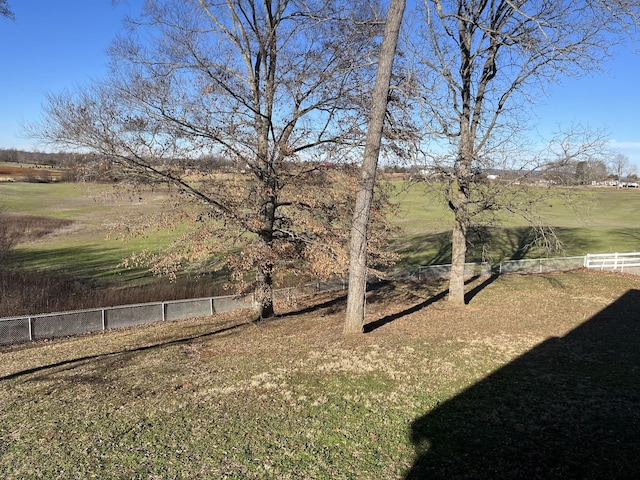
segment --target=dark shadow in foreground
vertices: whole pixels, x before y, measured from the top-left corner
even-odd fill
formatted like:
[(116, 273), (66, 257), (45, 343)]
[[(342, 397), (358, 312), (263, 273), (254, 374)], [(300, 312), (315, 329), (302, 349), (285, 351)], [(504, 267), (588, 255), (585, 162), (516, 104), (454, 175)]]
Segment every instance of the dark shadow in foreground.
[(615, 302), (563, 337), (549, 339), (468, 389), (413, 422), (410, 435), (416, 449), (415, 462), (406, 479), (547, 479), (570, 478), (582, 479), (623, 478), (640, 478), (640, 290), (631, 290)]

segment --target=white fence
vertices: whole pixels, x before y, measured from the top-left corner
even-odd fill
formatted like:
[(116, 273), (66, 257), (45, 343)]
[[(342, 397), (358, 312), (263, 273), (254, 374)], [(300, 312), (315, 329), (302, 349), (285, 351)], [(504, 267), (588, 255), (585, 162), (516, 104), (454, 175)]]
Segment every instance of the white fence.
[[(63, 312), (0, 318), (0, 346), (37, 340), (56, 338), (162, 321), (183, 319), (209, 315), (252, 307), (252, 297), (223, 296), (119, 306)], [(621, 271), (640, 266), (640, 253), (617, 253), (613, 254), (589, 254), (585, 256), (504, 261), (493, 266), (487, 263), (465, 263), (465, 277), (495, 275), (510, 273), (539, 273), (574, 270), (582, 267)], [(433, 265), (402, 269), (388, 271), (385, 280), (413, 280), (443, 279), (449, 277), (451, 265)], [(336, 279), (328, 282), (309, 284), (294, 288), (289, 288), (273, 293), (278, 297), (288, 298), (320, 291), (347, 289), (347, 279)]]
[(587, 268), (605, 270), (618, 270), (621, 272), (627, 271), (631, 268), (636, 268), (640, 267), (640, 253), (636, 252), (631, 253), (594, 254), (587, 254), (584, 258), (584, 267)]
[[(481, 263), (465, 263), (464, 277), (466, 277), (513, 273), (542, 273), (556, 271), (568, 271), (583, 268), (585, 257), (581, 256), (569, 257), (512, 260), (502, 261), (494, 265), (485, 262)], [(419, 280), (448, 278), (450, 274), (451, 264), (445, 265), (430, 265), (389, 271), (386, 278), (392, 280), (405, 280), (410, 279)]]

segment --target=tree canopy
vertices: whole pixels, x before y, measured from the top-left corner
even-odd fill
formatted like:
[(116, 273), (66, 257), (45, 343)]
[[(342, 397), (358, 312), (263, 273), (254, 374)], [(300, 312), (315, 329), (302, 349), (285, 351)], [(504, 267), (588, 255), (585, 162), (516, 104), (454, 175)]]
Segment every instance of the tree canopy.
[[(94, 152), (106, 157), (136, 180), (143, 176), (159, 179), (177, 187), (182, 194), (172, 206), (154, 217), (148, 226), (188, 223), (187, 233), (167, 252), (149, 258), (157, 271), (170, 273), (199, 259), (230, 270), (237, 283), (252, 288), (262, 317), (274, 315), (272, 290), (275, 270), (285, 268), (324, 276), (346, 270), (345, 236), (351, 215), (354, 171), (346, 165), (360, 149), (380, 27), (377, 11), (369, 2), (338, 2), (326, 0), (227, 0), (223, 2), (165, 0), (147, 3), (142, 17), (128, 21), (128, 30), (111, 47), (111, 76), (75, 91), (49, 95), (44, 122), (32, 129), (33, 135), (56, 145)], [(234, 174), (221, 175), (204, 167), (198, 159), (211, 154), (231, 161), (236, 167)]]
[[(522, 154), (528, 148), (522, 144), (530, 126), (528, 120), (529, 106), (542, 96), (550, 83), (568, 75), (582, 75), (597, 69), (612, 47), (622, 39), (621, 34), (634, 31), (640, 17), (640, 2), (618, 1), (486, 0), (422, 0), (412, 18), (405, 48), (414, 53), (413, 74), (425, 136), (431, 142), (425, 147), (431, 166), (446, 182), (444, 198), (454, 217), (452, 248), (452, 267), (449, 299), (456, 304), (464, 304), (464, 268), (467, 236), (474, 216), (500, 208), (501, 202), (495, 191), (489, 190), (479, 174), (493, 168), (519, 168), (526, 170), (539, 169), (539, 156), (529, 150), (529, 156)], [(576, 152), (563, 152), (561, 156), (550, 160), (557, 165), (571, 158)], [(573, 144), (572, 148), (584, 151), (580, 145)], [(586, 143), (597, 144), (597, 139)]]
[(5, 17), (10, 19), (14, 19), (16, 17), (15, 16), (8, 3), (8, 0), (0, 0), (0, 16)]

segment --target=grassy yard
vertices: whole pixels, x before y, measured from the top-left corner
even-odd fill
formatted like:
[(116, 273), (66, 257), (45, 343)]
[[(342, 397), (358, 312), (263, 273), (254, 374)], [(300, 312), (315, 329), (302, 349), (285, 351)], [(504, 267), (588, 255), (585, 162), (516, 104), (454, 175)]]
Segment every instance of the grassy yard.
[[(539, 210), (550, 226), (555, 227), (565, 249), (552, 256), (579, 256), (591, 253), (631, 252), (640, 250), (640, 226), (637, 213), (640, 209), (640, 191), (635, 189), (595, 188), (579, 188), (569, 190), (570, 202), (559, 198), (551, 199), (540, 206)], [(409, 188), (397, 188), (398, 192), (394, 199), (401, 206), (397, 218), (400, 232), (394, 240), (394, 247), (403, 255), (399, 264), (409, 266), (450, 263), (450, 234), (453, 218), (444, 205), (432, 192), (427, 193), (423, 184), (416, 184)], [(500, 228), (490, 228), (482, 233), (486, 236), (482, 239), (472, 233), (470, 237), (471, 243), (468, 252), (468, 261), (483, 261), (483, 251), (493, 261), (546, 257), (548, 253), (538, 248), (525, 248), (529, 240), (530, 228), (522, 218), (503, 215)]]
[(258, 324), (248, 323), (242, 313), (218, 316), (0, 349), (0, 476), (5, 479), (128, 478), (272, 478), (277, 479), (518, 478), (634, 478), (640, 471), (640, 349), (640, 277), (581, 272), (565, 274), (482, 278), (469, 283), (470, 305), (453, 311), (442, 300), (444, 284), (390, 284), (371, 292), (367, 303), (368, 333), (348, 338), (341, 334), (345, 298), (340, 294), (305, 299), (274, 320)]
[[(73, 223), (48, 235), (18, 246), (15, 250), (16, 262), (28, 269), (40, 271), (61, 271), (100, 283), (121, 285), (149, 282), (149, 275), (141, 268), (125, 269), (118, 267), (122, 260), (137, 251), (159, 249), (170, 244), (175, 232), (150, 232), (145, 238), (129, 238), (125, 241), (107, 237), (110, 227), (123, 219), (133, 223), (139, 215), (160, 210), (166, 197), (166, 191), (147, 191), (142, 195), (116, 196), (112, 186), (96, 184), (72, 184), (0, 183), (0, 207), (13, 214), (47, 216)], [(625, 252), (640, 250), (640, 228), (636, 215), (640, 208), (640, 191), (633, 189), (585, 188), (572, 190), (574, 207), (557, 199), (548, 201), (541, 209), (552, 226), (556, 227), (565, 249), (553, 256), (570, 256), (591, 253)], [(406, 189), (399, 188), (393, 199), (400, 207), (396, 218), (399, 229), (392, 241), (392, 247), (401, 254), (398, 267), (449, 263), (451, 218), (443, 204), (425, 193), (423, 185), (418, 184)], [(494, 261), (543, 257), (548, 254), (540, 249), (528, 248), (530, 228), (518, 218), (505, 217), (503, 227), (487, 229), (483, 239), (471, 235), (468, 261), (490, 260)]]

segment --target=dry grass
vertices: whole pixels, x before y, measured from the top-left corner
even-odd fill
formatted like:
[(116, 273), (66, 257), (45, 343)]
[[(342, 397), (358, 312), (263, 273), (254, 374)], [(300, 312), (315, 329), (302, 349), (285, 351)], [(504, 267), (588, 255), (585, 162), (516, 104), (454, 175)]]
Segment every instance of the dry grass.
[(73, 224), (72, 220), (54, 218), (45, 216), (31, 215), (9, 214), (5, 213), (0, 216), (1, 228), (6, 231), (10, 235), (16, 237), (18, 243), (27, 243), (32, 242), (63, 228), (67, 227)]
[[(344, 297), (327, 294), (304, 300), (276, 319), (259, 324), (248, 323), (243, 312), (8, 348), (0, 349), (0, 461), (6, 478), (450, 478), (576, 478), (621, 477), (640, 468), (640, 460), (628, 453), (639, 444), (639, 360), (624, 342), (637, 342), (637, 310), (619, 302), (640, 288), (638, 277), (583, 272), (567, 274), (476, 279), (468, 286), (473, 298), (465, 309), (450, 309), (442, 299), (443, 284), (388, 284), (370, 293), (367, 308), (370, 333), (351, 337), (342, 336)], [(605, 318), (617, 326), (593, 331), (594, 338), (575, 334)], [(569, 342), (541, 357), (535, 354), (558, 339)], [(595, 411), (603, 411), (606, 424), (581, 417)], [(565, 417), (556, 417), (554, 411), (570, 404)], [(624, 409), (627, 428), (616, 423)], [(604, 339), (605, 343), (594, 351), (589, 345)], [(608, 352), (617, 352), (618, 363), (610, 361)], [(591, 456), (580, 457), (568, 443)], [(566, 458), (554, 458), (553, 451), (566, 452)], [(573, 381), (571, 389), (559, 388)]]

